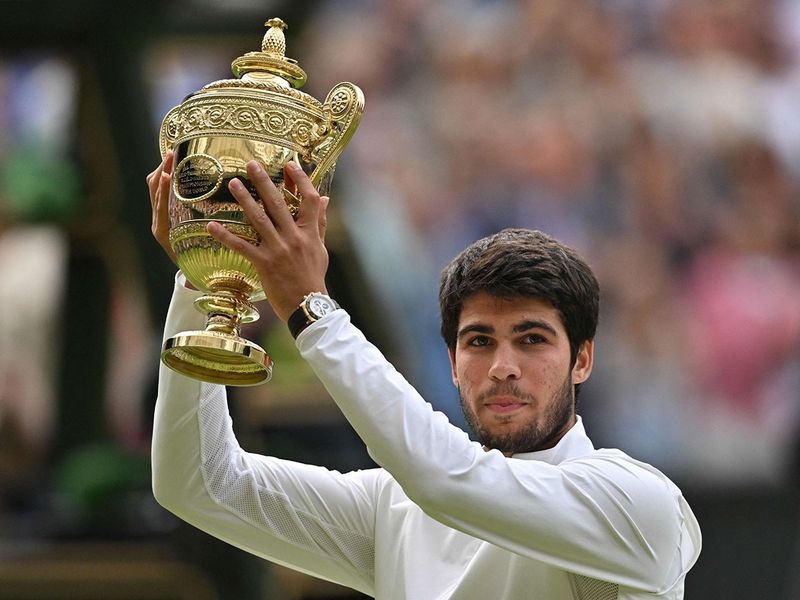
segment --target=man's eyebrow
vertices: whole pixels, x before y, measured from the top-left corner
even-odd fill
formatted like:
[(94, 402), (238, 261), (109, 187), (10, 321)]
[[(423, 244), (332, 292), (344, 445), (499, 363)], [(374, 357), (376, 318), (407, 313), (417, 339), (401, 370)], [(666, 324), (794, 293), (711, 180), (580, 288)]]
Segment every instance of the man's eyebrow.
[[(545, 331), (554, 336), (558, 336), (558, 332), (551, 324), (546, 321), (538, 320), (526, 320), (517, 324), (512, 327), (512, 333), (520, 333), (535, 329), (540, 329)], [(480, 323), (476, 323), (465, 326), (457, 332), (457, 336), (459, 339), (469, 334), (473, 333), (494, 334), (495, 330), (492, 326)]]
[(557, 330), (548, 322), (540, 320), (527, 320), (515, 325), (512, 329), (512, 333), (521, 333), (533, 329), (542, 329), (554, 336), (558, 336)]
[(494, 334), (494, 328), (488, 325), (477, 323), (475, 324), (467, 325), (458, 331), (457, 336), (459, 339), (471, 333), (475, 333)]

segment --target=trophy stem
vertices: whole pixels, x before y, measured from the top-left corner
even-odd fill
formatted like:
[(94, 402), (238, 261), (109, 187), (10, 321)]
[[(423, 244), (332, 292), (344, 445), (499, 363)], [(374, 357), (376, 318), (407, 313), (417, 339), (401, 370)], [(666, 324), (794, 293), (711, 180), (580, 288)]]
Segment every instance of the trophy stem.
[(232, 289), (213, 290), (214, 291), (197, 299), (194, 304), (200, 311), (207, 314), (206, 331), (217, 332), (239, 337), (240, 333), (240, 327), (242, 323), (256, 321), (259, 317), (259, 313), (246, 294), (240, 290)]
[(213, 331), (223, 333), (234, 336), (240, 336), (239, 322), (236, 318), (225, 315), (217, 315), (213, 314), (208, 316), (206, 327), (206, 331)]
[(235, 289), (226, 289), (213, 291), (197, 299), (194, 306), (208, 315), (205, 330), (184, 332), (166, 340), (162, 353), (162, 361), (169, 367), (185, 375), (208, 382), (240, 386), (255, 385), (269, 381), (272, 371), (272, 361), (265, 351), (258, 345), (240, 336), (240, 324), (258, 319), (258, 312), (244, 291)]

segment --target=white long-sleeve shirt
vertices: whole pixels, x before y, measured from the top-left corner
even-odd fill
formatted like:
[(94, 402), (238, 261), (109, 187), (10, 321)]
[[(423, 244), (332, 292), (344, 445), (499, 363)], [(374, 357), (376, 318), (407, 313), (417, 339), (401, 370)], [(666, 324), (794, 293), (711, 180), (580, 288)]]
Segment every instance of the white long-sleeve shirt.
[[(595, 450), (580, 421), (551, 449), (507, 457), (495, 450), (487, 451), (433, 410), (352, 324), (342, 309), (315, 323), (298, 336), (297, 346), (367, 446), (379, 468), (343, 474), (318, 467), (245, 452), (234, 437), (224, 387), (189, 379), (161, 366), (153, 443), (153, 482), (156, 499), (175, 514), (210, 534), (266, 559), (351, 587), (382, 600), (634, 600), (683, 598), (684, 577), (699, 555), (701, 539), (697, 522), (679, 489), (659, 471), (616, 450)], [(203, 326), (203, 318), (191, 305), (197, 294), (185, 288), (178, 277), (164, 336)]]

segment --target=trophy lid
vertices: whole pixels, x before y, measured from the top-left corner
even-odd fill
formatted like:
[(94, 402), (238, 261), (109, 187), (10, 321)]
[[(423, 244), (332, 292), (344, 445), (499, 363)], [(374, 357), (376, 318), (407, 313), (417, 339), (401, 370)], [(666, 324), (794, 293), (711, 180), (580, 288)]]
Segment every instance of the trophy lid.
[(159, 137), (162, 156), (169, 150), (189, 140), (217, 136), (243, 137), (250, 140), (279, 145), (296, 152), (307, 162), (316, 164), (311, 180), (317, 182), (329, 171), (358, 126), (364, 105), (363, 92), (351, 82), (341, 82), (332, 88), (323, 103), (300, 89), (308, 77), (296, 60), (286, 57), (285, 22), (277, 17), (264, 23), (269, 28), (264, 36), (260, 52), (249, 52), (235, 59), (230, 65), (235, 78), (218, 80), (207, 84), (168, 112), (163, 119)]
[(263, 25), (270, 27), (262, 40), (262, 48), (260, 52), (250, 52), (235, 59), (231, 65), (232, 72), (237, 78), (254, 81), (277, 81), (281, 80), (296, 89), (301, 87), (305, 84), (307, 77), (305, 71), (298, 65), (297, 61), (285, 56), (286, 43), (283, 31), (289, 26), (280, 18), (272, 18)]

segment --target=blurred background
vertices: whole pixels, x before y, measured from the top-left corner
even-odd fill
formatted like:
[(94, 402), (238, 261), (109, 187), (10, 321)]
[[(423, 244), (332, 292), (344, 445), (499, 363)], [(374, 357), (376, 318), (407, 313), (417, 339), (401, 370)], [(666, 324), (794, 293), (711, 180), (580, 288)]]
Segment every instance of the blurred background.
[[(316, 599), (364, 597), (272, 566), (183, 525), (155, 504), (150, 490), (149, 445), (162, 326), (175, 269), (152, 239), (145, 177), (158, 163), (157, 132), (165, 111), (208, 82), (230, 77), (230, 61), (260, 47), (264, 20), (278, 15), (288, 22), (287, 51), (310, 75), (305, 90), (320, 99), (338, 81), (351, 80), (364, 90), (367, 102), (361, 126), (340, 160), (331, 201), (331, 292), (434, 406), (464, 426), (438, 329), (437, 274), (455, 253), (479, 237), (509, 226), (537, 227), (578, 248), (596, 270), (603, 290), (595, 372), (582, 391), (579, 409), (597, 446), (617, 447), (660, 468), (680, 485), (702, 523), (704, 551), (687, 580), (686, 600), (800, 599), (800, 0), (414, 0), (268, 1), (0, 0), (0, 582), (0, 599)], [(294, 352), (293, 341), (265, 307), (247, 335), (265, 345), (278, 364), (271, 384), (230, 392), (236, 430), (245, 448), (344, 470), (371, 466), (365, 450)]]

